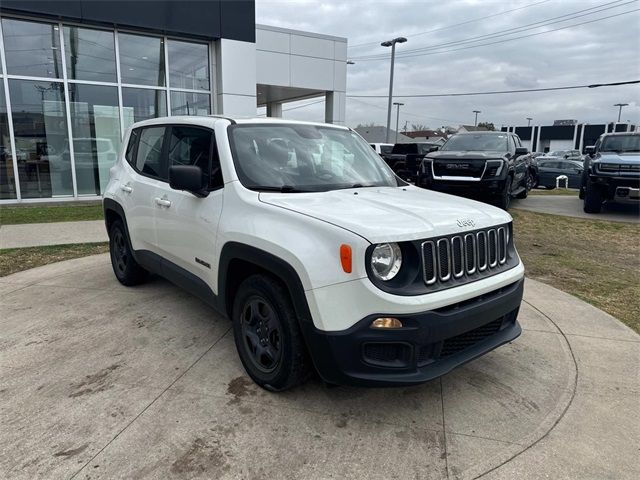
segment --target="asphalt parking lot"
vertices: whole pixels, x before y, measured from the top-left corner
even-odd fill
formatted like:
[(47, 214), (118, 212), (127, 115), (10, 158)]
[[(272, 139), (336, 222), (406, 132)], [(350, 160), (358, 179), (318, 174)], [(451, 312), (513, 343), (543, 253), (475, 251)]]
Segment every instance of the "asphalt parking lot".
[(525, 200), (514, 199), (511, 206), (514, 208), (543, 213), (562, 215), (571, 217), (604, 220), (625, 222), (640, 223), (640, 209), (636, 206), (611, 203), (604, 203), (602, 212), (598, 214), (591, 214), (583, 212), (583, 201), (576, 196), (562, 195), (529, 195)]
[(0, 478), (479, 478), (638, 478), (640, 422), (638, 415), (640, 337), (612, 317), (571, 296), (529, 279), (520, 316), (524, 334), (518, 339), (434, 382), (417, 387), (396, 389), (327, 388), (317, 380), (293, 391), (275, 395), (259, 389), (246, 377), (236, 354), (228, 320), (219, 318), (200, 301), (159, 278), (134, 290), (120, 286), (113, 276), (107, 254), (58, 263), (0, 278), (1, 305), (0, 330)]

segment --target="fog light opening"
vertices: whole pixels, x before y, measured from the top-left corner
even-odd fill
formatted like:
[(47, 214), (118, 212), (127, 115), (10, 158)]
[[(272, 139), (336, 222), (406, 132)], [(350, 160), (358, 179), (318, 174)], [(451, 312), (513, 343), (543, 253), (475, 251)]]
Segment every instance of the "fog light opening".
[(382, 317), (374, 320), (371, 324), (371, 328), (380, 329), (393, 329), (402, 328), (403, 326), (402, 322), (399, 319), (390, 317)]

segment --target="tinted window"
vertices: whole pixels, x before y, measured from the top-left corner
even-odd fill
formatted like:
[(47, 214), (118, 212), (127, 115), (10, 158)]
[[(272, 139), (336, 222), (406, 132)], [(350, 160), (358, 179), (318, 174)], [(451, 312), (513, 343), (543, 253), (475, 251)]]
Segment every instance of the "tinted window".
[(625, 152), (640, 152), (640, 135), (616, 135), (614, 136), (607, 136), (603, 138), (602, 144), (600, 150), (602, 151)]
[(392, 152), (393, 148), (393, 146), (387, 145), (381, 145), (380, 148), (381, 153), (384, 154), (389, 154)]
[(162, 166), (162, 153), (163, 139), (165, 131), (165, 127), (151, 127), (142, 129), (139, 141), (136, 158), (136, 164), (135, 168), (140, 172), (157, 178), (166, 179)]
[(131, 132), (125, 155), (126, 160), (133, 166), (135, 165), (133, 156), (135, 152), (135, 150), (139, 136), (139, 129), (136, 129)]
[[(219, 161), (216, 154), (212, 160), (212, 132), (208, 129), (180, 126), (174, 126), (169, 138), (168, 153), (169, 165), (192, 165), (200, 167), (207, 183), (212, 187), (217, 187), (222, 185), (222, 178), (219, 166)], [(214, 174), (209, 178), (210, 171)], [(210, 161), (214, 164), (210, 167)]]
[(506, 134), (464, 134), (460, 135), (455, 135), (448, 140), (441, 149), (443, 151), (495, 151), (504, 152), (508, 151), (508, 143)]

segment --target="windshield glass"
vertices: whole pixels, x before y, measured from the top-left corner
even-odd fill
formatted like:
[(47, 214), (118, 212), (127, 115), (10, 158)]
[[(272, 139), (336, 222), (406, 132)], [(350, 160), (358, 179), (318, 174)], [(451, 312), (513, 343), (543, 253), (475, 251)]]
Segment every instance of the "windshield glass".
[(401, 182), (376, 152), (357, 135), (348, 130), (321, 126), (290, 124), (240, 124), (229, 127), (231, 147), (237, 173), (240, 180), (245, 187), (258, 190), (277, 190), (285, 192), (326, 191), (344, 188), (378, 186), (398, 186)]
[(455, 135), (448, 140), (440, 149), (442, 151), (497, 151), (504, 152), (508, 151), (507, 135), (499, 135), (501, 134), (491, 135), (482, 134), (474, 135), (466, 135)]
[(600, 151), (623, 152), (640, 152), (640, 135), (617, 135), (613, 136), (604, 137), (600, 150)]

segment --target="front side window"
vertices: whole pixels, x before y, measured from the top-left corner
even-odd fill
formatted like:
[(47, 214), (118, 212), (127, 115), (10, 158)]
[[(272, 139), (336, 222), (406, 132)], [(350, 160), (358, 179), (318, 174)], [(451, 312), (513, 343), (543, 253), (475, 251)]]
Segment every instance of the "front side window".
[(326, 191), (344, 188), (381, 186), (396, 187), (403, 183), (361, 137), (348, 130), (329, 127), (291, 124), (287, 125), (270, 125), (240, 124), (229, 127), (230, 137), (235, 166), (239, 177), (245, 187), (258, 190), (305, 191)]
[(491, 151), (504, 152), (508, 151), (508, 137), (506, 134), (502, 135), (470, 134), (465, 134), (461, 135), (455, 135), (448, 140), (441, 148), (442, 151)]
[(166, 176), (164, 173), (162, 158), (162, 150), (165, 131), (165, 127), (151, 127), (142, 129), (138, 145), (137, 151), (135, 168), (142, 173), (157, 178), (166, 180)]
[(200, 166), (206, 185), (207, 183), (213, 189), (222, 185), (222, 179), (219, 162), (217, 155), (211, 155), (214, 151), (212, 139), (213, 134), (210, 130), (185, 126), (174, 126), (169, 137), (168, 154), (169, 166), (184, 165)]

